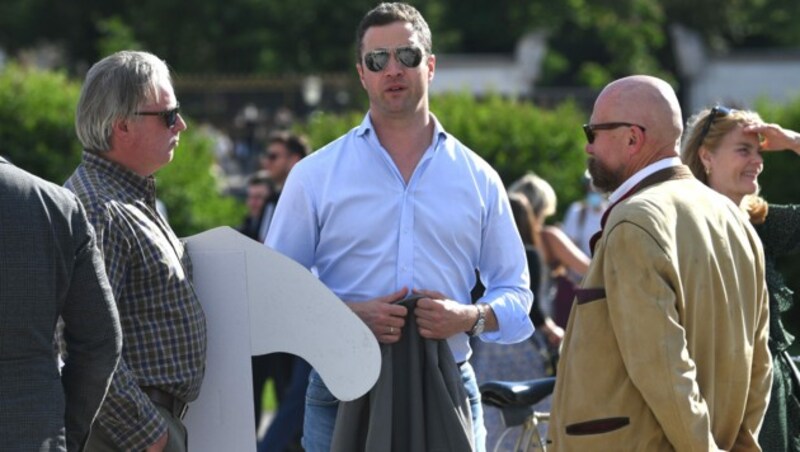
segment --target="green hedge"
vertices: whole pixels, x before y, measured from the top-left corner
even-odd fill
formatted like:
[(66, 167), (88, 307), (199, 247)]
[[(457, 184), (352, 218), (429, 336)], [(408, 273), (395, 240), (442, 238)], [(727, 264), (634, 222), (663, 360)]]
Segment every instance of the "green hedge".
[[(528, 102), (510, 100), (494, 95), (478, 101), (468, 93), (434, 96), (431, 100), (431, 109), (446, 130), (488, 161), (498, 172), (507, 186), (528, 171), (533, 171), (549, 181), (556, 191), (559, 201), (559, 212), (563, 212), (571, 201), (581, 197), (580, 178), (585, 169), (586, 157), (584, 151), (585, 139), (580, 127), (586, 120), (586, 116), (574, 103), (565, 103), (552, 110), (539, 109)], [(308, 135), (313, 147), (318, 148), (333, 140), (361, 122), (365, 112), (353, 112), (340, 115), (321, 113), (314, 115), (309, 122), (297, 130)]]
[[(573, 103), (566, 103), (550, 110), (537, 108), (528, 103), (492, 96), (479, 100), (463, 93), (432, 97), (431, 108), (446, 129), (493, 165), (507, 185), (528, 171), (534, 171), (553, 184), (559, 198), (559, 212), (563, 212), (568, 203), (580, 197), (580, 177), (585, 167), (584, 138), (579, 127), (587, 118)], [(80, 146), (74, 132), (74, 110), (78, 97), (80, 84), (67, 78), (63, 73), (24, 69), (10, 63), (0, 73), (0, 153), (19, 166), (59, 185), (72, 173), (80, 158)], [(215, 226), (238, 224), (245, 212), (241, 202), (220, 195), (213, 163), (213, 141), (190, 121), (190, 127), (182, 136), (173, 162), (158, 173), (159, 195), (167, 206), (173, 228), (183, 237)], [(781, 203), (800, 202), (800, 184), (796, 175), (800, 173), (800, 159), (792, 153), (770, 153), (765, 156), (765, 170), (761, 178), (764, 196), (771, 202)], [(298, 130), (308, 135), (314, 147), (321, 147), (360, 123), (365, 112), (354, 112), (340, 115), (321, 113), (314, 115), (308, 123), (298, 126)], [(757, 106), (764, 119), (800, 131), (800, 98), (788, 104), (780, 106), (763, 102)], [(794, 255), (779, 264), (795, 291), (800, 290), (800, 260)], [(800, 310), (796, 306), (786, 319), (791, 331), (800, 332)]]
[(74, 112), (79, 93), (80, 86), (69, 80), (63, 73), (28, 70), (12, 64), (0, 72), (0, 152), (18, 166), (55, 183), (62, 184), (79, 162), (81, 148), (74, 131)]
[[(585, 139), (579, 127), (586, 121), (586, 115), (570, 102), (551, 110), (543, 110), (528, 103), (502, 99), (493, 95), (481, 101), (465, 94), (432, 97), (431, 108), (447, 131), (454, 135), (493, 165), (507, 185), (527, 171), (534, 171), (552, 184), (559, 198), (559, 212), (554, 219), (558, 220), (569, 203), (581, 196), (580, 177), (585, 168), (586, 157), (584, 151)], [(760, 179), (765, 197), (768, 201), (778, 203), (800, 203), (800, 184), (797, 176), (800, 172), (800, 157), (790, 152), (765, 154), (765, 170)], [(341, 115), (318, 114), (298, 130), (307, 134), (315, 147), (321, 147), (360, 123), (365, 112), (355, 112)], [(763, 102), (757, 107), (766, 121), (779, 123), (785, 127), (800, 131), (800, 98), (786, 105), (776, 105)], [(780, 260), (779, 267), (796, 293), (800, 290), (800, 260), (796, 255)], [(783, 317), (788, 329), (800, 336), (800, 309), (795, 302), (795, 308)], [(800, 344), (796, 343), (792, 353), (800, 355)]]
[(223, 225), (236, 226), (240, 223), (246, 211), (243, 203), (231, 197), (221, 195), (221, 189), (218, 185), (219, 179), (213, 153), (214, 142), (205, 130), (195, 127), (188, 118), (189, 129), (181, 133), (180, 145), (175, 151), (173, 161), (157, 173), (158, 194), (168, 209), (169, 223), (180, 237), (198, 233), (211, 228)]
[[(80, 162), (81, 147), (74, 131), (74, 113), (80, 89), (80, 83), (68, 79), (63, 73), (25, 69), (11, 63), (0, 71), (0, 153), (19, 167), (57, 184), (62, 184)], [(179, 236), (190, 235), (218, 225), (237, 225), (244, 213), (244, 206), (238, 201), (222, 196), (217, 189), (217, 178), (212, 174), (213, 162), (213, 144), (210, 138), (199, 129), (191, 127), (181, 134), (181, 145), (176, 151), (174, 162), (158, 173), (159, 196), (168, 208), (171, 224)]]

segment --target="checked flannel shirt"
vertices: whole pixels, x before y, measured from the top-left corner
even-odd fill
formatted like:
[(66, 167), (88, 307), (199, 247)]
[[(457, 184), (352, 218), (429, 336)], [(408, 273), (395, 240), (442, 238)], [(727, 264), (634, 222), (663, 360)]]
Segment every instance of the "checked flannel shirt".
[(183, 245), (155, 209), (155, 180), (152, 176), (144, 178), (108, 160), (84, 151), (82, 161), (65, 185), (79, 197), (96, 232), (120, 316), (123, 333), (123, 353), (108, 393), (96, 421), (121, 450), (142, 450), (157, 440), (166, 430), (166, 425), (153, 404), (140, 388), (146, 386), (154, 386), (187, 402), (197, 399), (205, 370), (206, 340), (205, 317), (191, 283), (191, 263)]

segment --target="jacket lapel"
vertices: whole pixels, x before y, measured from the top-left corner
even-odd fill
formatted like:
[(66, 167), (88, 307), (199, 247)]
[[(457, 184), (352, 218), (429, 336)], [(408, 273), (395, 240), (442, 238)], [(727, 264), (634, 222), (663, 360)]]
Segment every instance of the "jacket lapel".
[(646, 177), (606, 209), (601, 219), (601, 228), (598, 232), (594, 234), (590, 240), (590, 249), (594, 257), (595, 246), (601, 237), (609, 215), (612, 209), (621, 202), (639, 192), (654, 185), (671, 180), (688, 179), (694, 177), (688, 167), (683, 164), (678, 166), (674, 166), (660, 170)]

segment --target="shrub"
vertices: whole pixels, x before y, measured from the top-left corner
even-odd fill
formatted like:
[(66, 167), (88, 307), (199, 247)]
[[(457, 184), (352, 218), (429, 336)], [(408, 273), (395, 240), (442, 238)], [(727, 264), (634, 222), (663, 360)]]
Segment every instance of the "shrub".
[(202, 128), (194, 127), (190, 125), (189, 129), (181, 133), (180, 145), (175, 151), (173, 161), (157, 173), (158, 195), (167, 207), (170, 224), (179, 236), (189, 236), (220, 225), (236, 226), (245, 214), (245, 208), (243, 204), (231, 197), (221, 196), (218, 184), (219, 173), (215, 164), (213, 150), (214, 142), (210, 135)]
[[(584, 138), (580, 128), (586, 117), (573, 103), (565, 103), (552, 110), (538, 108), (527, 102), (505, 99), (495, 94), (479, 101), (467, 93), (435, 96), (431, 99), (431, 108), (445, 129), (489, 162), (498, 172), (507, 186), (528, 171), (534, 171), (552, 184), (559, 198), (559, 211), (564, 211), (570, 202), (581, 197), (580, 177), (585, 169)], [(316, 114), (300, 131), (306, 134), (315, 148), (321, 147), (360, 123), (364, 116), (364, 112), (352, 112), (339, 115), (324, 113)]]
[[(57, 184), (62, 184), (80, 163), (81, 147), (74, 131), (74, 115), (81, 84), (70, 80), (62, 73), (23, 68), (11, 63), (0, 71), (0, 153), (19, 167)], [(213, 141), (198, 128), (191, 127), (181, 134), (181, 144), (176, 152), (174, 161), (158, 173), (158, 194), (168, 208), (171, 224), (179, 236), (193, 234), (215, 226), (237, 224), (244, 213), (244, 207), (240, 202), (222, 196), (217, 189), (217, 179), (213, 173)]]
[(63, 73), (41, 71), (22, 68), (14, 64), (10, 64), (0, 72), (0, 154), (4, 155), (16, 165), (45, 179), (62, 184), (79, 163), (81, 148), (74, 131), (74, 112), (80, 88), (78, 84), (69, 80)]

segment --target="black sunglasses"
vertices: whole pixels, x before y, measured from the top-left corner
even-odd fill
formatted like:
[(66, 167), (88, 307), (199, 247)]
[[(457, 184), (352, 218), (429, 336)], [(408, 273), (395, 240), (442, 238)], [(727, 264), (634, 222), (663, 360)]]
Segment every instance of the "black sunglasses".
[(589, 144), (593, 143), (595, 139), (595, 130), (610, 130), (622, 127), (638, 127), (644, 132), (646, 131), (645, 127), (640, 125), (631, 123), (623, 122), (608, 122), (610, 123), (588, 124), (583, 124), (583, 130), (587, 140)]
[(164, 120), (167, 128), (172, 128), (176, 124), (180, 110), (180, 105), (178, 104), (175, 108), (163, 111), (153, 112), (135, 112), (135, 115), (146, 116), (161, 116)]
[[(419, 47), (411, 46), (405, 46), (394, 49), (395, 56), (398, 62), (408, 68), (415, 68), (419, 66), (422, 60), (423, 52)], [(380, 72), (386, 67), (389, 61), (391, 51), (387, 49), (378, 49), (368, 52), (364, 56), (364, 64), (371, 72)]]
[(723, 117), (729, 115), (733, 110), (727, 107), (718, 105), (713, 107), (709, 113), (700, 135), (699, 143), (702, 144), (705, 138), (710, 130), (712, 124), (717, 117)]

